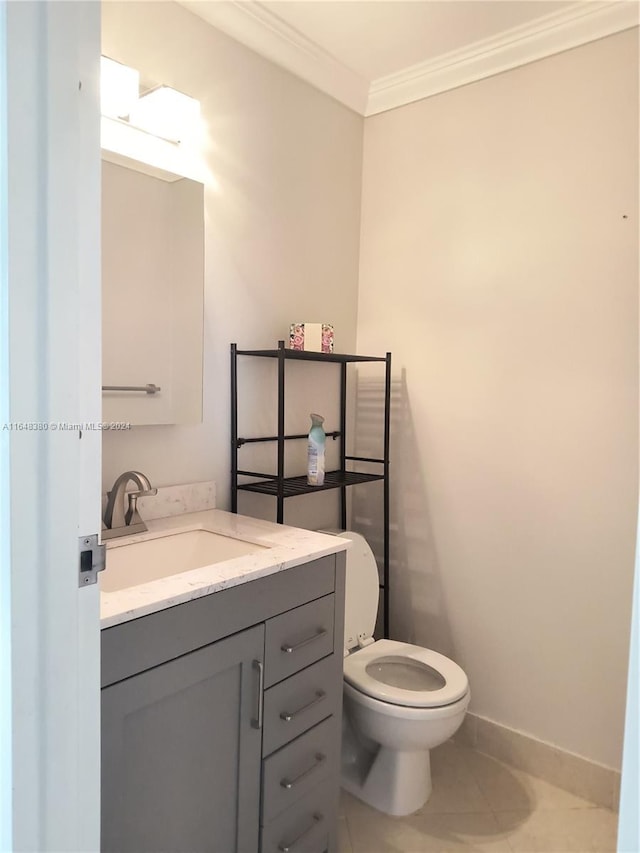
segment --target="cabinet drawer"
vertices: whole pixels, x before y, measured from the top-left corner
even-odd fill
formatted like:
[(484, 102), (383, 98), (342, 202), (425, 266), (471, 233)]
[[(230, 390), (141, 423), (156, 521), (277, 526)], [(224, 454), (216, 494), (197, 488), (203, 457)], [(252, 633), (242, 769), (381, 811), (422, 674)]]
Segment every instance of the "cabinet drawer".
[(263, 756), (268, 755), (304, 732), (336, 711), (341, 692), (341, 680), (339, 684), (335, 656), (331, 655), (264, 692), (264, 704)]
[(284, 747), (264, 760), (263, 765), (263, 790), (262, 821), (264, 825), (309, 792), (329, 775), (335, 779), (337, 765), (336, 761), (339, 743), (338, 718), (331, 716)]
[(336, 816), (336, 798), (335, 781), (329, 779), (322, 783), (261, 829), (261, 853), (323, 853), (330, 848), (330, 840), (334, 835)]
[(265, 639), (265, 685), (269, 687), (281, 681), (334, 651), (334, 622), (335, 596), (331, 594), (289, 611), (267, 621)]

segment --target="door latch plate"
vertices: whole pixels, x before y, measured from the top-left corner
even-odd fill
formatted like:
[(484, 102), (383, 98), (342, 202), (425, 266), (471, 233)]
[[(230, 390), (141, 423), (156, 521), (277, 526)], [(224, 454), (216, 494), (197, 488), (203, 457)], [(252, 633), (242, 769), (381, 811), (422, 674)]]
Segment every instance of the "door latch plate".
[(97, 574), (105, 569), (106, 556), (105, 552), (106, 550), (105, 545), (99, 543), (99, 538), (97, 533), (92, 535), (79, 537), (79, 559), (78, 568), (79, 588), (97, 583)]

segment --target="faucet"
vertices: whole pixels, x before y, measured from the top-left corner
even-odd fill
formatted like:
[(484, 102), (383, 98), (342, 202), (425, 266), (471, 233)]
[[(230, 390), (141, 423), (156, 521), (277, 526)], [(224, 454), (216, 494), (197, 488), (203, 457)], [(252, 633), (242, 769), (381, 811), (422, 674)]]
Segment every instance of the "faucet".
[[(108, 495), (108, 500), (103, 520), (106, 528), (102, 533), (102, 540), (147, 531), (146, 525), (140, 516), (137, 507), (137, 499), (140, 497), (156, 495), (158, 490), (152, 487), (147, 477), (139, 471), (126, 471), (118, 477)], [(126, 492), (126, 487), (131, 480), (139, 487), (137, 491)], [(125, 494), (127, 498), (127, 507), (125, 511)]]

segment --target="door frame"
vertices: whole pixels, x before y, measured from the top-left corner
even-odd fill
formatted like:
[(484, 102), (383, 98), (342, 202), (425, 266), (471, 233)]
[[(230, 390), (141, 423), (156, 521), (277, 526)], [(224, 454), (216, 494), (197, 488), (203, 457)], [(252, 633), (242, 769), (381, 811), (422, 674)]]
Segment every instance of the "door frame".
[(0, 818), (0, 850), (98, 851), (99, 847), (99, 662), (99, 591), (97, 585), (78, 588), (78, 538), (100, 531), (100, 164), (99, 119), (100, 3), (24, 3), (0, 1), (0, 37), (3, 41), (0, 95), (2, 129), (0, 195), (2, 264), (0, 271), (0, 437), (0, 613), (2, 617), (0, 665)]
[(640, 796), (640, 516), (638, 518), (634, 583), (626, 707), (626, 716), (623, 747), (623, 753), (617, 847), (619, 853), (636, 853), (640, 848), (640, 813), (638, 807)]

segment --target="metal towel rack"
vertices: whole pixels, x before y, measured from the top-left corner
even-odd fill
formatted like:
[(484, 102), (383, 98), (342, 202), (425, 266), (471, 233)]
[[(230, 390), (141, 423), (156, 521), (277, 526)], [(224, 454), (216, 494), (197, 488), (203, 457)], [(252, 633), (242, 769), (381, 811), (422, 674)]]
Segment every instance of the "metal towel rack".
[(136, 392), (143, 392), (149, 395), (154, 395), (161, 391), (161, 387), (151, 383), (141, 386), (113, 385), (102, 385), (102, 391), (113, 391)]

